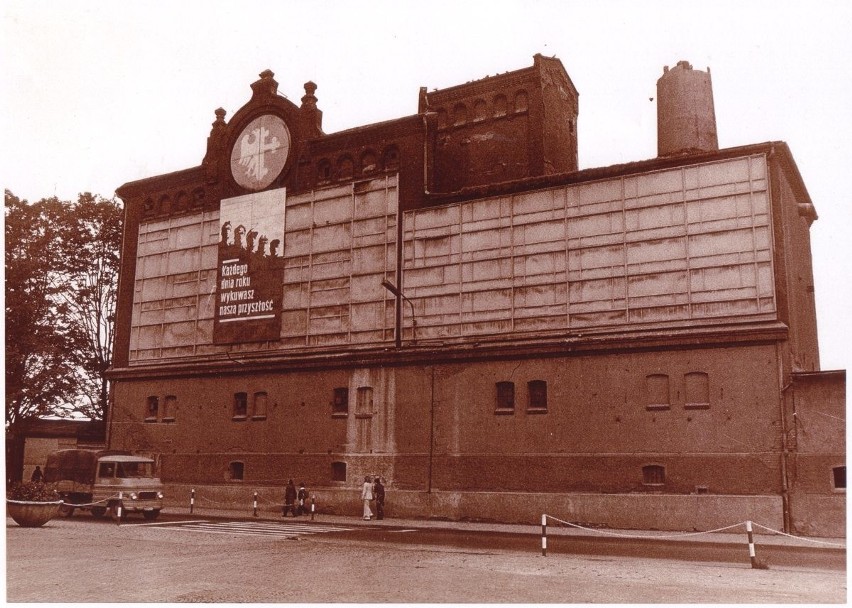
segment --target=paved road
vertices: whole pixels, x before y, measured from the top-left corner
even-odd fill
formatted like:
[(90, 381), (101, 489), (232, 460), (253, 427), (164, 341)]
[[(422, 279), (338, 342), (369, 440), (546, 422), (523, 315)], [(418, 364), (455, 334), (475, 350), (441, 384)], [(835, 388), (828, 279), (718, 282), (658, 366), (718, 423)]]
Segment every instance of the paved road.
[[(354, 518), (325, 518), (321, 521), (199, 517), (171, 516), (153, 524), (132, 518), (121, 525), (83, 515), (51, 521), (41, 529), (22, 529), (7, 519), (7, 600), (17, 602), (403, 602), (623, 603), (680, 602), (840, 603), (846, 600), (846, 570), (808, 565), (771, 565), (768, 570), (752, 570), (748, 564), (563, 553), (552, 547), (543, 558), (533, 535), (513, 534), (470, 525), (432, 522), (436, 527), (399, 525), (418, 522), (364, 522)], [(449, 526), (461, 527), (455, 536)]]

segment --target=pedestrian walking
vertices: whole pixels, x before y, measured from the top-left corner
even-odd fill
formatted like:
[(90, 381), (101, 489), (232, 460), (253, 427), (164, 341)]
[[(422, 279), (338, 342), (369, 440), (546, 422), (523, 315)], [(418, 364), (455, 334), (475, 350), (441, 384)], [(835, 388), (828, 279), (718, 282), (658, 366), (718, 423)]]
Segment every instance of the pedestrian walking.
[(308, 498), (308, 492), (306, 489), (304, 482), (300, 482), (299, 488), (297, 494), (297, 513), (299, 516), (303, 515), (306, 511), (306, 502)]
[(43, 473), (39, 465), (37, 465), (31, 476), (31, 481), (36, 482), (43, 482), (44, 478)]
[(373, 514), (370, 508), (370, 501), (373, 499), (372, 484), (371, 476), (367, 475), (362, 488), (361, 496), (363, 503), (363, 520), (370, 520)]
[(282, 513), (282, 517), (286, 517), (288, 511), (292, 513), (294, 518), (296, 516), (296, 512), (294, 504), (297, 497), (297, 492), (292, 480), (290, 479), (285, 489), (284, 500), (284, 505)]
[(381, 521), (384, 517), (385, 488), (380, 477), (377, 476), (374, 483), (373, 492), (376, 503), (376, 519)]

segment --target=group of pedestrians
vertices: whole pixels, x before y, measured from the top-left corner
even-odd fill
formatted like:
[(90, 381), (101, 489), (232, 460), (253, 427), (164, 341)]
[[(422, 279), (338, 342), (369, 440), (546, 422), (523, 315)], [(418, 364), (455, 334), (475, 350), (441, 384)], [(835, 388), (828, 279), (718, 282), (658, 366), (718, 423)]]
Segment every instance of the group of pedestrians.
[(298, 490), (296, 488), (291, 478), (285, 488), (284, 501), (284, 506), (282, 512), (282, 517), (286, 517), (288, 512), (292, 513), (293, 517), (301, 516), (308, 511), (307, 503), (308, 499), (308, 492), (305, 486), (304, 482), (300, 482)]
[(361, 498), (363, 502), (363, 519), (367, 521), (372, 520), (373, 514), (370, 505), (370, 501), (375, 501), (376, 513), (376, 519), (381, 521), (384, 517), (385, 489), (380, 477), (376, 476), (374, 481), (369, 474), (366, 478), (362, 487)]
[[(370, 503), (375, 501), (375, 519), (380, 520), (384, 519), (385, 487), (380, 476), (372, 477), (368, 475), (365, 479), (361, 492), (361, 498), (363, 502), (363, 520), (370, 521), (374, 516)], [(284, 492), (284, 503), (282, 511), (282, 517), (286, 517), (289, 512), (294, 518), (309, 512), (308, 504), (309, 494), (303, 481), (297, 489), (292, 479), (289, 479)]]

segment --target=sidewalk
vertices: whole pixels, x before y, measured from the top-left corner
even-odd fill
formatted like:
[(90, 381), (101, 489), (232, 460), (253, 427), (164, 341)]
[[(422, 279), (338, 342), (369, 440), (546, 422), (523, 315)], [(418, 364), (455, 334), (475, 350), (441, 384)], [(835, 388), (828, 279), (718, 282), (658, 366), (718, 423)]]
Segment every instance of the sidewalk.
[[(596, 529), (582, 528), (565, 525), (548, 517), (546, 533), (548, 537), (607, 538), (654, 540), (682, 543), (696, 543), (729, 544), (744, 547), (748, 543), (745, 524), (720, 532), (690, 532), (639, 530)], [(315, 513), (313, 522), (356, 527), (383, 527), (499, 533), (538, 536), (542, 535), (541, 521), (529, 524), (507, 524), (503, 523), (391, 518), (365, 521), (358, 515), (338, 515)], [(255, 518), (251, 509), (240, 510), (194, 506), (191, 516), (189, 507), (168, 506), (163, 512), (171, 515), (200, 518), (276, 521), (289, 521), (312, 522), (310, 514), (295, 518), (289, 516), (283, 519), (279, 512), (259, 508)], [(756, 544), (830, 550), (845, 553), (846, 538), (810, 538), (769, 532), (754, 524), (754, 538)]]

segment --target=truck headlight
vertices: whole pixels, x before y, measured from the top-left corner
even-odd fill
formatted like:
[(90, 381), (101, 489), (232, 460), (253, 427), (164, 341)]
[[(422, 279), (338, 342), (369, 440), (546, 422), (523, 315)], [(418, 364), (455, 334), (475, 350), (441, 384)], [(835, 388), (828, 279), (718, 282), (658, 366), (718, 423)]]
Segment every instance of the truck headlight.
[(163, 492), (158, 492), (157, 494), (157, 498), (159, 499), (163, 499), (164, 497), (164, 496)]
[(130, 493), (130, 495), (129, 495), (131, 500), (136, 500), (137, 498), (137, 494), (135, 493)]

